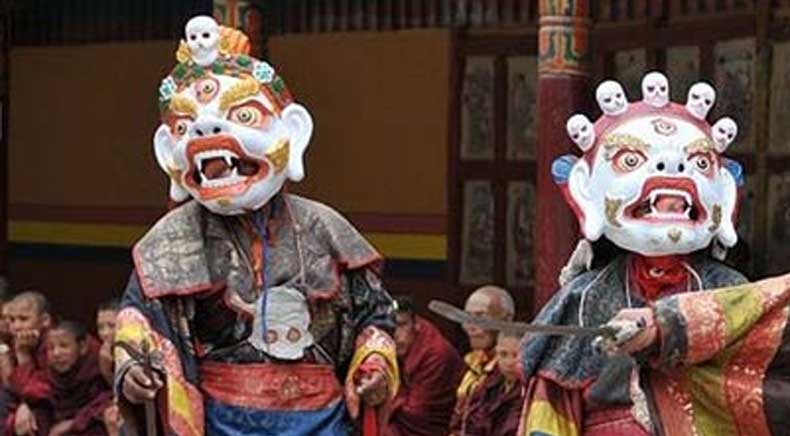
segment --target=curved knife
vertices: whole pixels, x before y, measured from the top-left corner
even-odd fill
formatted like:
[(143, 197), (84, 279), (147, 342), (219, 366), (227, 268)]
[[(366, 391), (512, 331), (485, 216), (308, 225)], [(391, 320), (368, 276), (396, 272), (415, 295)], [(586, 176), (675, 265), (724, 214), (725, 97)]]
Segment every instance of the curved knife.
[(549, 335), (574, 336), (600, 336), (615, 339), (618, 329), (609, 326), (591, 327), (584, 327), (568, 325), (549, 325), (533, 324), (522, 322), (512, 322), (495, 320), (488, 318), (472, 315), (448, 303), (433, 299), (428, 306), (429, 310), (451, 321), (461, 324), (474, 324), (486, 330), (492, 330), (523, 334), (523, 333)]

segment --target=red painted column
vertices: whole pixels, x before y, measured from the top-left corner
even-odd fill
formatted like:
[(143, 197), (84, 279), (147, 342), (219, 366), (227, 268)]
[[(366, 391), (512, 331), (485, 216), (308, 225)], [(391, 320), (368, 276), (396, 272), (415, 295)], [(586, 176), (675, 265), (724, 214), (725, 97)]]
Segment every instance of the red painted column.
[(536, 161), (536, 188), (538, 196), (536, 216), (534, 254), (536, 269), (536, 287), (532, 306), (536, 313), (558, 288), (558, 274), (571, 252), (578, 237), (577, 226), (569, 208), (564, 201), (551, 176), (551, 166), (554, 159), (573, 150), (573, 145), (566, 133), (565, 124), (571, 113), (585, 110), (588, 104), (589, 83), (589, 0), (540, 0), (538, 102), (538, 143)]

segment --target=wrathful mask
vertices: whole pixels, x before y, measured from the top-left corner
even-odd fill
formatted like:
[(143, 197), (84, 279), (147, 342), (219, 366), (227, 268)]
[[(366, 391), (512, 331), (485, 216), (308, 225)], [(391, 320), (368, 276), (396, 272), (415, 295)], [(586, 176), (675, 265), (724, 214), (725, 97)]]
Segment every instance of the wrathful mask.
[(552, 170), (555, 179), (577, 217), (585, 238), (594, 241), (604, 236), (623, 249), (647, 256), (659, 256), (690, 253), (705, 248), (716, 238), (727, 248), (738, 242), (735, 227), (739, 187), (743, 185), (742, 169), (738, 163), (722, 156), (737, 136), (737, 124), (730, 118), (722, 118), (712, 126), (705, 120), (715, 101), (715, 92), (709, 84), (697, 83), (689, 89), (687, 104), (681, 105), (669, 101), (669, 82), (661, 72), (651, 72), (644, 77), (642, 85), (643, 102), (628, 102), (625, 91), (619, 83), (612, 81), (603, 82), (595, 94), (603, 115), (594, 123), (582, 114), (574, 114), (566, 124), (568, 134), (583, 153), (583, 157), (563, 156), (555, 161)]
[(264, 206), (282, 187), (286, 180), (299, 181), (304, 177), (303, 156), (312, 134), (313, 124), (310, 114), (304, 107), (294, 102), (283, 80), (268, 63), (249, 57), (249, 39), (239, 31), (220, 26), (210, 17), (200, 16), (190, 20), (176, 56), (179, 63), (161, 83), (159, 101), (163, 121), (154, 136), (154, 148), (158, 163), (171, 179), (170, 196), (176, 203), (192, 197), (215, 213), (226, 215), (244, 214)]

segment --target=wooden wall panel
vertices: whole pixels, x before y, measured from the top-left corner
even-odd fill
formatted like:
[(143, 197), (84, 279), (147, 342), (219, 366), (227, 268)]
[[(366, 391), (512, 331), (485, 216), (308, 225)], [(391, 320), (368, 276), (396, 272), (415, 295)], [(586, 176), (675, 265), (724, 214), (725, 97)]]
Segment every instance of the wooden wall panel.
[(449, 64), (449, 32), (441, 30), (415, 30), (401, 33), (345, 33), (275, 37), (270, 40), (271, 61), (286, 79), (297, 100), (304, 102), (315, 118), (314, 136), (307, 154), (306, 168), (308, 176), (294, 190), (315, 196), (346, 211), (390, 213), (446, 214), (447, 119)]

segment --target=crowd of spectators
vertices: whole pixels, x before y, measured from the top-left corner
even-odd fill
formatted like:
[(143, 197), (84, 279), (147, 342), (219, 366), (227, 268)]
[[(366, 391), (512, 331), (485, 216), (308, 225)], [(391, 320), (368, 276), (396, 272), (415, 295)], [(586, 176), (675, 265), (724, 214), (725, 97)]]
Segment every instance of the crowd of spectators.
[[(53, 312), (45, 295), (36, 291), (25, 291), (0, 301), (0, 416), (5, 435), (120, 435), (121, 419), (112, 391), (113, 363), (113, 344), (120, 301), (112, 300), (99, 305), (96, 312), (96, 332), (91, 332), (79, 321), (61, 319)], [(431, 322), (417, 314), (412, 299), (407, 296), (397, 296), (394, 309), (396, 328), (394, 335), (400, 367), (401, 387), (390, 408), (389, 419), (384, 431), (386, 436), (510, 436), (516, 434), (524, 390), (518, 369), (518, 337), (483, 330), (473, 325), (462, 326), (469, 340), (469, 352), (463, 357)], [(466, 301), (465, 310), (470, 314), (512, 321), (515, 311), (512, 298), (504, 288), (485, 286), (472, 293)]]
[(97, 335), (92, 334), (81, 322), (61, 319), (53, 313), (46, 296), (36, 291), (23, 291), (1, 302), (0, 317), (0, 410), (5, 435), (119, 435), (119, 412), (114, 402), (111, 387), (113, 368), (112, 345), (119, 302), (114, 300), (101, 304), (96, 313)]

